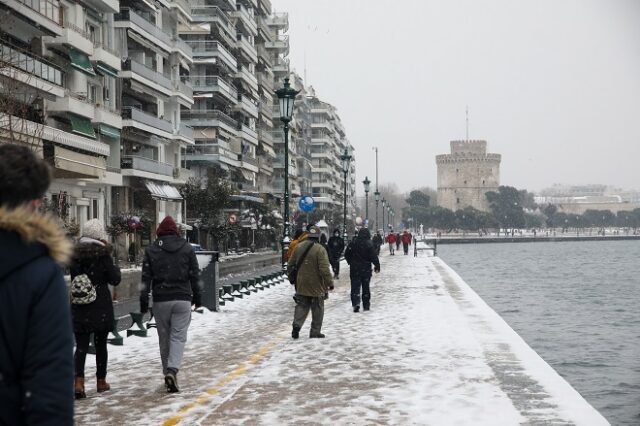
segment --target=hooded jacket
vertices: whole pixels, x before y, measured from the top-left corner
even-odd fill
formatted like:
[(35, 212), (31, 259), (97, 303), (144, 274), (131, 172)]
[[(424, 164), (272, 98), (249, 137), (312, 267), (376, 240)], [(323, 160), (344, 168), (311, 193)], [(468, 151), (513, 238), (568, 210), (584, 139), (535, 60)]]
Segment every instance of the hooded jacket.
[(114, 313), (111, 294), (107, 285), (117, 286), (121, 280), (121, 273), (119, 268), (114, 265), (108, 246), (101, 245), (98, 241), (83, 237), (76, 246), (70, 270), (71, 280), (78, 275), (86, 274), (96, 289), (96, 300), (92, 303), (84, 305), (72, 305), (72, 312), (74, 332), (79, 333), (108, 332), (113, 329)]
[(149, 247), (145, 251), (142, 273), (142, 281), (143, 287), (140, 297), (141, 303), (148, 303), (149, 292), (153, 291), (153, 302), (173, 301), (178, 300), (189, 301), (197, 306), (201, 306), (201, 290), (199, 284), (199, 267), (195, 252), (186, 240), (176, 235), (165, 235), (160, 237)]
[(371, 240), (369, 230), (365, 228), (361, 230), (357, 238), (349, 244), (345, 252), (345, 258), (350, 266), (350, 275), (365, 276), (371, 276), (371, 265), (373, 264), (376, 270), (380, 270), (380, 265), (378, 257), (372, 241)]
[(331, 259), (337, 259), (341, 257), (345, 248), (345, 244), (343, 238), (338, 235), (337, 237), (334, 231), (334, 235), (329, 239), (328, 244), (329, 251)]
[(323, 297), (328, 291), (332, 284), (332, 275), (327, 252), (323, 246), (314, 239), (309, 239), (300, 243), (288, 261), (288, 270), (290, 271), (297, 263), (299, 259), (304, 253), (311, 243), (313, 244), (303, 261), (298, 271), (296, 287), (296, 292), (301, 295), (312, 297)]
[(68, 293), (60, 265), (67, 262), (73, 246), (61, 231), (57, 222), (51, 217), (21, 209), (0, 209), (0, 424), (15, 425), (33, 424), (44, 425), (72, 425), (74, 397), (73, 390), (73, 338)]

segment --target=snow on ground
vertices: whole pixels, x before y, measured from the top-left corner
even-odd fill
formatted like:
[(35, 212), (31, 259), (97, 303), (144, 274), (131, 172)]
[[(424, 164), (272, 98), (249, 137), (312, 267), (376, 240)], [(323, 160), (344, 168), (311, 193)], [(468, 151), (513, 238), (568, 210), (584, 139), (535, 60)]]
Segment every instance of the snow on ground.
[(184, 364), (179, 376), (182, 393), (169, 395), (164, 392), (156, 337), (153, 328), (148, 338), (128, 337), (123, 347), (110, 346), (109, 380), (113, 390), (98, 396), (93, 389), (93, 357), (88, 357), (88, 399), (76, 403), (77, 424), (191, 424), (212, 425), (354, 424), (485, 425), (556, 424), (600, 425), (608, 423), (507, 326), (444, 262), (421, 251), (419, 256), (382, 256), (382, 272), (372, 279), (372, 311), (352, 313), (349, 296), (348, 268), (344, 268), (335, 291), (325, 305), (324, 339), (308, 339), (309, 317), (298, 341), (289, 338), (293, 309), (293, 290), (287, 282), (227, 304), (220, 313), (194, 314)]

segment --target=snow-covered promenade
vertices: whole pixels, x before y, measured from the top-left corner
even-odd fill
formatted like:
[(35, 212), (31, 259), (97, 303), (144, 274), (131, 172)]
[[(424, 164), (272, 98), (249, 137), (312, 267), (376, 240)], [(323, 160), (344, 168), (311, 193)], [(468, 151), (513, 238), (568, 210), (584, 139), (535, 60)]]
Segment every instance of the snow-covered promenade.
[(109, 346), (110, 361), (108, 378), (114, 390), (98, 395), (95, 391), (93, 358), (87, 359), (88, 399), (76, 403), (77, 424), (132, 425), (142, 424), (224, 425), (383, 424), (406, 425), (531, 425), (546, 424), (604, 425), (608, 422), (550, 367), (441, 260), (420, 252), (419, 256), (382, 256), (382, 272), (372, 278), (372, 311), (353, 313), (350, 305), (348, 268), (344, 268), (335, 291), (325, 305), (324, 339), (308, 339), (309, 317), (298, 341), (290, 338), (294, 301), (292, 288), (287, 282), (227, 304), (219, 313), (194, 314), (183, 367), (178, 377), (183, 392), (169, 395), (164, 391), (155, 330), (146, 338), (129, 337), (122, 347)]

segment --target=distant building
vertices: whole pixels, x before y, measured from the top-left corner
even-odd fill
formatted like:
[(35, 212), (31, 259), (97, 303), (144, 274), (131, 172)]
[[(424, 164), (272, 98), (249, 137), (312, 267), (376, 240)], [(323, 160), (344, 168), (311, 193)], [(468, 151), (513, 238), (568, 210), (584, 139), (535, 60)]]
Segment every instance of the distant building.
[(500, 184), (500, 170), (501, 154), (487, 153), (487, 142), (482, 140), (470, 140), (466, 141), (450, 141), (451, 153), (436, 156), (438, 179), (438, 190), (437, 205), (455, 211), (467, 207), (471, 207), (484, 211), (489, 211), (489, 206), (485, 196), (486, 192), (497, 191)]

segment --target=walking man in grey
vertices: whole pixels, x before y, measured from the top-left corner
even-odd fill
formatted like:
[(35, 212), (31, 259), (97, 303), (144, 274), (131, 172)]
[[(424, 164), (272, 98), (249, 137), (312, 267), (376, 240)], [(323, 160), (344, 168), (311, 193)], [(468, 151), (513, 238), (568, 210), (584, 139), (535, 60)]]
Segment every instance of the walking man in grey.
[(316, 226), (310, 226), (307, 239), (298, 244), (288, 261), (288, 271), (291, 277), (292, 270), (297, 269), (296, 294), (294, 298), (296, 304), (293, 323), (292, 338), (297, 339), (310, 310), (312, 314), (312, 320), (309, 338), (325, 338), (321, 331), (324, 313), (324, 301), (329, 291), (334, 289), (328, 255), (324, 247), (318, 243), (320, 232)]
[(161, 357), (165, 384), (168, 392), (179, 392), (177, 375), (181, 365), (190, 322), (192, 304), (197, 308), (201, 306), (201, 292), (199, 284), (199, 268), (195, 253), (186, 240), (180, 237), (176, 224), (171, 216), (167, 216), (161, 223), (156, 232), (158, 237), (154, 244), (146, 248), (142, 272), (142, 291), (140, 296), (141, 312), (148, 311), (149, 292), (151, 291), (153, 299), (153, 313), (156, 319)]

